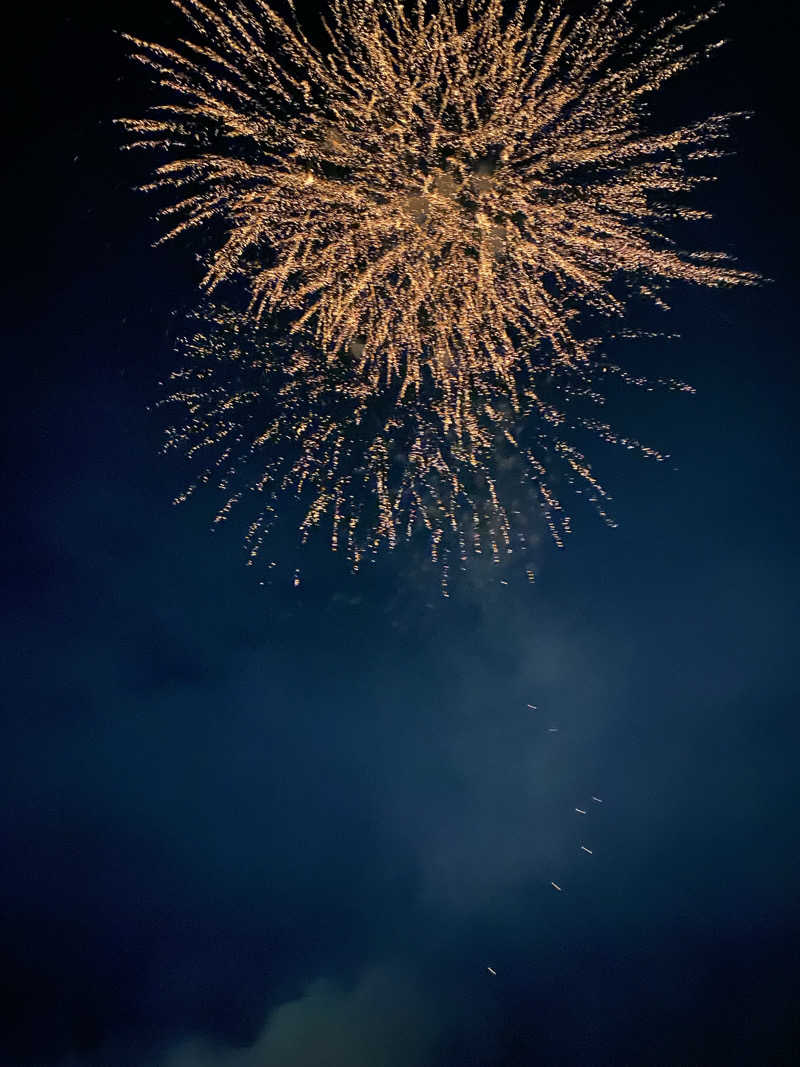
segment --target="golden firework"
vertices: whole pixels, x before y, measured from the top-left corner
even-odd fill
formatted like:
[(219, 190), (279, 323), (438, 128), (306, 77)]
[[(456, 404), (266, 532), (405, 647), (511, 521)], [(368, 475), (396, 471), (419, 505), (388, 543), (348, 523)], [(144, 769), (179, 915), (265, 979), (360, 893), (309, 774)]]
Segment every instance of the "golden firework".
[(253, 559), (283, 495), (293, 492), (307, 503), (300, 524), (303, 535), (329, 517), (334, 548), (345, 546), (352, 563), (425, 527), (435, 558), (455, 544), (461, 561), (471, 550), (503, 555), (525, 531), (520, 486), (538, 500), (557, 543), (570, 526), (551, 484), (552, 472), (586, 490), (603, 514), (606, 494), (567, 431), (580, 428), (662, 459), (597, 419), (566, 416), (563, 402), (579, 396), (602, 401), (602, 373), (647, 384), (598, 359), (596, 334), (609, 335), (608, 320), (623, 317), (631, 296), (666, 307), (665, 290), (676, 279), (710, 287), (756, 283), (722, 252), (683, 251), (674, 241), (674, 224), (708, 218), (685, 198), (705, 176), (702, 162), (720, 155), (734, 115), (720, 115), (661, 133), (650, 130), (645, 101), (668, 81), (719, 47), (693, 48), (690, 36), (716, 9), (693, 18), (665, 17), (644, 33), (633, 25), (634, 0), (600, 0), (586, 15), (571, 17), (563, 0), (544, 0), (528, 13), (523, 2), (507, 14), (500, 0), (433, 1), (333, 0), (318, 43), (301, 28), (292, 6), (285, 18), (260, 0), (172, 0), (191, 24), (192, 35), (172, 49), (131, 38), (135, 54), (169, 96), (142, 119), (122, 119), (132, 146), (158, 149), (168, 156), (145, 188), (166, 194), (164, 240), (199, 227), (207, 229), (204, 287), (248, 294), (244, 314), (207, 307), (185, 348), (186, 366), (172, 382), (187, 419), (172, 430), (169, 443), (215, 455), (201, 478), (230, 491), (218, 521), (250, 490), (267, 496), (247, 536)]
[(286, 20), (260, 0), (204, 4), (196, 0), (172, 0), (190, 21), (194, 35), (174, 50), (131, 38), (136, 54), (173, 98), (143, 119), (123, 121), (136, 144), (165, 150), (169, 156), (147, 188), (166, 190), (172, 200), (162, 211), (171, 238), (194, 227), (222, 223), (225, 236), (207, 258), (206, 287), (237, 277), (247, 285), (253, 315), (291, 310), (293, 330), (310, 330), (329, 361), (355, 356), (354, 372), (376, 392), (391, 386), (400, 402), (429, 376), (444, 397), (443, 420), (461, 429), (476, 382), (499, 379), (515, 406), (517, 378), (530, 359), (578, 367), (589, 357), (576, 323), (580, 312), (622, 315), (626, 294), (611, 283), (625, 279), (636, 293), (662, 303), (663, 285), (676, 279), (715, 286), (753, 282), (755, 276), (734, 268), (724, 253), (680, 252), (666, 232), (672, 221), (704, 218), (706, 213), (682, 205), (680, 198), (704, 178), (696, 172), (697, 161), (718, 155), (732, 116), (723, 114), (658, 135), (645, 129), (643, 105), (648, 96), (715, 48), (691, 50), (686, 39), (713, 11), (686, 21), (670, 16), (642, 35), (631, 25), (632, 0), (601, 0), (590, 14), (570, 19), (561, 0), (544, 0), (527, 20), (523, 3), (506, 16), (500, 0), (401, 4), (390, 0), (333, 0), (325, 48), (312, 44), (293, 14)]

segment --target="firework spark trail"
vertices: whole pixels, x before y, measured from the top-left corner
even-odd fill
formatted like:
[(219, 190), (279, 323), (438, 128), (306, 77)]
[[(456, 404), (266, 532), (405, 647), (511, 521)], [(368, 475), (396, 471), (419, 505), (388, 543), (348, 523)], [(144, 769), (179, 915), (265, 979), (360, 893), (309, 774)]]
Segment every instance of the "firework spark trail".
[[(689, 19), (667, 16), (643, 34), (632, 22), (633, 0), (600, 0), (590, 13), (571, 19), (560, 0), (545, 0), (528, 16), (523, 3), (505, 15), (501, 0), (403, 4), (388, 0), (333, 0), (323, 48), (307, 38), (291, 6), (286, 19), (259, 0), (172, 0), (190, 22), (192, 36), (173, 49), (131, 38), (133, 53), (170, 97), (143, 118), (121, 120), (133, 146), (160, 149), (168, 157), (145, 188), (167, 193), (165, 239), (205, 226), (214, 247), (205, 257), (207, 291), (230, 281), (250, 294), (246, 315), (209, 312), (208, 331), (189, 343), (174, 398), (186, 404), (188, 419), (170, 437), (192, 455), (214, 447), (217, 456), (202, 478), (228, 488), (256, 456), (263, 469), (250, 483), (271, 500), (247, 536), (255, 556), (281, 490), (313, 495), (300, 529), (304, 535), (330, 515), (334, 549), (344, 544), (354, 565), (368, 552), (427, 528), (436, 557), (446, 532), (456, 538), (462, 563), (467, 546), (499, 556), (512, 542), (509, 505), (499, 488), (498, 473), (512, 458), (519, 480), (533, 488), (552, 534), (560, 545), (570, 522), (549, 482), (554, 464), (573, 485), (583, 484), (603, 516), (607, 494), (565, 431), (580, 428), (658, 459), (664, 457), (593, 418), (570, 419), (549, 395), (603, 401), (601, 372), (650, 389), (652, 384), (598, 358), (598, 340), (635, 296), (666, 307), (665, 287), (677, 280), (713, 287), (756, 283), (723, 253), (682, 251), (669, 235), (674, 222), (707, 218), (683, 200), (706, 177), (696, 164), (721, 155), (733, 115), (720, 115), (661, 134), (648, 129), (646, 98), (719, 46), (693, 49), (689, 35), (718, 9)], [(237, 320), (245, 332), (277, 318), (286, 325), (286, 345), (269, 344), (281, 358), (265, 357), (258, 385), (235, 385), (255, 364), (231, 334)], [(263, 427), (253, 421), (267, 391), (279, 402)], [(237, 489), (217, 516), (221, 522), (244, 494)]]
[[(331, 549), (342, 551), (355, 569), (385, 546), (392, 549), (421, 530), (428, 539), (431, 558), (442, 566), (442, 588), (446, 596), (451, 563), (464, 570), (470, 556), (486, 556), (496, 564), (516, 550), (525, 555), (530, 517), (540, 511), (555, 543), (562, 547), (572, 522), (552, 484), (558, 481), (587, 497), (608, 525), (615, 525), (606, 509), (609, 498), (582, 452), (563, 435), (586, 432), (660, 462), (667, 458), (653, 448), (617, 434), (606, 423), (545, 403), (532, 391), (522, 394), (520, 411), (513, 411), (500, 385), (476, 395), (468, 436), (445, 428), (435, 396), (380, 405), (371, 390), (344, 361), (329, 362), (310, 338), (306, 346), (230, 308), (206, 304), (194, 315), (194, 329), (178, 343), (184, 365), (172, 374), (163, 403), (180, 414), (167, 433), (165, 450), (178, 449), (203, 467), (193, 482), (175, 501), (182, 502), (200, 485), (211, 485), (225, 495), (214, 521), (224, 523), (236, 508), (254, 511), (245, 539), (251, 565), (260, 556), (267, 535), (292, 496), (303, 503), (299, 526), (303, 542), (325, 522), (329, 525)], [(573, 390), (564, 371), (557, 382), (567, 401), (581, 396), (597, 403), (602, 399), (582, 371)], [(625, 383), (649, 389), (648, 381), (619, 373)], [(601, 364), (597, 376), (620, 371), (614, 364)]]
[(437, 406), (409, 400), (379, 416), (371, 391), (342, 365), (329, 363), (313, 345), (308, 349), (272, 335), (266, 327), (229, 309), (208, 305), (196, 314), (196, 328), (179, 344), (185, 365), (173, 373), (164, 403), (180, 409), (181, 417), (168, 431), (165, 449), (181, 449), (192, 460), (208, 457), (201, 473), (177, 501), (185, 500), (199, 484), (211, 484), (226, 495), (214, 522), (224, 522), (238, 505), (252, 501), (257, 513), (245, 537), (251, 563), (255, 561), (286, 497), (293, 495), (304, 504), (299, 525), (303, 541), (327, 518), (332, 550), (343, 550), (354, 568), (385, 546), (392, 548), (421, 528), (427, 532), (432, 559), (443, 564), (445, 593), (450, 556), (455, 553), (462, 567), (470, 554), (489, 554), (496, 563), (515, 548), (525, 549), (525, 536), (513, 516), (522, 514), (516, 504), (525, 503), (527, 515), (539, 505), (558, 544), (569, 531), (569, 518), (549, 485), (546, 464), (560, 464), (566, 481), (581, 481), (595, 490), (594, 502), (602, 515), (604, 495), (584, 457), (574, 446), (542, 434), (532, 407), (527, 407), (517, 435), (499, 396), (473, 412), (475, 428), (466, 443), (441, 425)]

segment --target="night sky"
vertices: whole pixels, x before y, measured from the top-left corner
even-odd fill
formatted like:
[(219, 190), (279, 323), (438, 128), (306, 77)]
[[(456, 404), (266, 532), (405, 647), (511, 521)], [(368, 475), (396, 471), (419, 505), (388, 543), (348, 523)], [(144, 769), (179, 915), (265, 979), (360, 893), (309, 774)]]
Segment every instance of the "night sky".
[(656, 323), (683, 336), (618, 353), (635, 371), (689, 379), (698, 395), (627, 391), (611, 398), (610, 422), (672, 454), (664, 465), (594, 442), (589, 459), (613, 493), (618, 530), (605, 527), (587, 505), (571, 504), (576, 532), (560, 552), (543, 535), (534, 549), (536, 584), (525, 582), (522, 560), (503, 586), (490, 566), (478, 567), (444, 600), (420, 549), (402, 549), (355, 577), (323, 544), (304, 550), (299, 590), (289, 580), (299, 549), (290, 537), (274, 549), (288, 569), (268, 585), (244, 565), (239, 526), (210, 534), (215, 497), (202, 494), (182, 509), (170, 505), (189, 475), (183, 458), (159, 456), (164, 415), (150, 410), (174, 361), (173, 338), (201, 275), (190, 242), (153, 249), (152, 203), (130, 189), (145, 176), (147, 160), (120, 151), (113, 116), (138, 113), (151, 98), (116, 31), (169, 41), (181, 27), (165, 0), (125, 0), (95, 7), (80, 1), (57, 15), (23, 4), (23, 30), (5, 35), (6, 114), (3, 453), (6, 466), (3, 709), (0, 725), (0, 1062), (11, 1067), (417, 1067), (549, 1065), (787, 1064), (800, 1062), (797, 963), (800, 944), (800, 848), (797, 831), (798, 448), (796, 110), (798, 18), (781, 2), (731, 2), (712, 32), (732, 39), (722, 54), (665, 94), (658, 117), (672, 123), (718, 110), (754, 110), (736, 129), (736, 157), (716, 164), (720, 180), (697, 195), (717, 216), (697, 242), (728, 249), (772, 283), (738, 293), (674, 289), (672, 313)]

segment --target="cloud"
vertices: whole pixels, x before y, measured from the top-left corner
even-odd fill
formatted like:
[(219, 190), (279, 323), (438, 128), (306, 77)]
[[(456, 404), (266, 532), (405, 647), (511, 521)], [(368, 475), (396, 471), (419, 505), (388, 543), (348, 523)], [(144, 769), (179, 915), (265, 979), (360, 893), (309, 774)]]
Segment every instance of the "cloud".
[(366, 972), (353, 988), (342, 988), (322, 979), (312, 983), (301, 997), (280, 1006), (271, 1013), (254, 1044), (245, 1048), (232, 1048), (200, 1038), (191, 1038), (169, 1049), (156, 1063), (156, 1067), (322, 1067), (423, 1067), (430, 1062), (436, 1033), (433, 1011), (409, 974), (389, 968), (375, 968)]

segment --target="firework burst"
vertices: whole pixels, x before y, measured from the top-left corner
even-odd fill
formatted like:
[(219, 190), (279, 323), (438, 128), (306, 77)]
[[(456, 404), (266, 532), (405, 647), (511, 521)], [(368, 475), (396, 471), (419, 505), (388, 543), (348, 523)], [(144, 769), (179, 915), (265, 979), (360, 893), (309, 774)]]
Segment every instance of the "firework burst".
[[(122, 119), (132, 146), (161, 150), (167, 156), (145, 188), (166, 193), (164, 240), (200, 227), (207, 230), (204, 288), (248, 293), (248, 311), (238, 315), (214, 310), (186, 346), (187, 364), (174, 384), (189, 416), (170, 438), (191, 450), (220, 446), (202, 481), (218, 477), (223, 489), (254, 462), (264, 466), (247, 484), (260, 491), (312, 493), (303, 533), (330, 515), (334, 547), (344, 543), (353, 562), (424, 525), (431, 535), (434, 555), (448, 531), (460, 547), (486, 536), (496, 555), (511, 547), (514, 509), (501, 496), (498, 471), (514, 468), (516, 481), (532, 486), (557, 542), (570, 525), (547, 480), (555, 465), (586, 487), (604, 515), (605, 492), (563, 430), (572, 425), (550, 396), (603, 398), (597, 385), (599, 365), (596, 335), (609, 336), (608, 319), (622, 319), (631, 296), (665, 306), (665, 289), (676, 279), (710, 287), (756, 283), (723, 253), (682, 251), (669, 235), (674, 223), (708, 217), (684, 201), (704, 176), (701, 162), (721, 155), (733, 115), (719, 115), (660, 134), (650, 131), (645, 101), (668, 81), (719, 47), (691, 48), (690, 34), (712, 14), (664, 18), (645, 33), (634, 28), (632, 0), (601, 0), (584, 16), (570, 17), (562, 0), (545, 0), (528, 15), (524, 3), (507, 13), (499, 0), (435, 1), (333, 0), (324, 45), (311, 42), (291, 9), (286, 19), (259, 0), (172, 0), (190, 22), (193, 34), (173, 49), (130, 38), (135, 54), (170, 97), (142, 119)], [(582, 419), (579, 425), (612, 442), (620, 439), (600, 420)], [(259, 546), (274, 500), (248, 534), (251, 550)], [(234, 492), (219, 515), (223, 519), (242, 494)]]
[(310, 43), (294, 17), (288, 22), (259, 0), (208, 7), (196, 0), (173, 0), (193, 25), (193, 37), (174, 50), (134, 40), (135, 54), (175, 98), (142, 120), (124, 120), (133, 142), (169, 153), (149, 187), (166, 190), (172, 200), (162, 212), (170, 236), (220, 222), (226, 236), (207, 259), (206, 287), (234, 278), (245, 280), (255, 316), (291, 308), (295, 331), (309, 328), (328, 360), (356, 354), (355, 372), (375, 390), (394, 384), (399, 400), (430, 376), (447, 401), (443, 416), (459, 426), (476, 381), (498, 378), (514, 401), (516, 379), (532, 352), (548, 351), (551, 362), (579, 365), (589, 356), (576, 327), (580, 312), (622, 315), (625, 300), (611, 283), (624, 278), (638, 294), (661, 302), (664, 284), (678, 279), (715, 287), (754, 281), (719, 253), (681, 253), (664, 231), (671, 221), (706, 217), (679, 200), (700, 181), (696, 161), (718, 155), (732, 116), (719, 115), (660, 135), (645, 131), (643, 102), (658, 88), (718, 46), (692, 52), (685, 39), (708, 14), (686, 21), (667, 17), (642, 36), (630, 23), (632, 0), (601, 0), (590, 14), (570, 20), (559, 1), (542, 3), (528, 22), (523, 4), (505, 18), (501, 0), (477, 0), (462, 7), (440, 0), (431, 10), (378, 0), (333, 0), (325, 53)]

